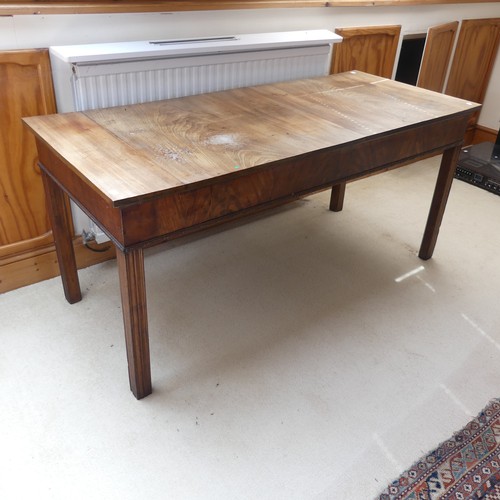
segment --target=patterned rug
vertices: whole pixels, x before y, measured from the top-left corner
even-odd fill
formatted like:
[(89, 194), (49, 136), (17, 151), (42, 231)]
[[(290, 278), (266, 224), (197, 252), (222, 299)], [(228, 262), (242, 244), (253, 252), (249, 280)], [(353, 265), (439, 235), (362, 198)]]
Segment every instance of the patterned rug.
[(500, 500), (500, 398), (491, 401), (487, 407), (472, 421), (450, 439), (441, 444), (433, 451), (421, 459), (388, 486), (377, 500), (434, 500), (438, 499), (469, 500), (475, 499), (490, 500)]

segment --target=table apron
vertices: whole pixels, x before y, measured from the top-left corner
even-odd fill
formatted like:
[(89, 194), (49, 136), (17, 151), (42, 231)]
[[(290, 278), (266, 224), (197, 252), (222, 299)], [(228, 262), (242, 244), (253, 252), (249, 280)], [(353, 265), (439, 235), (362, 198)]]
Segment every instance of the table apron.
[(149, 240), (152, 245), (157, 240), (173, 238), (194, 230), (221, 223), (227, 220), (266, 209), (330, 187), (336, 184), (365, 176), (378, 171), (405, 164), (420, 157), (454, 147), (460, 144), (456, 137), (463, 137), (468, 117), (441, 122), (366, 140), (352, 145), (326, 149), (287, 160), (262, 169), (254, 169), (247, 174), (185, 192), (177, 192), (165, 197), (122, 208), (124, 246), (133, 246)]
[(43, 142), (37, 139), (37, 144), (39, 163), (40, 168), (47, 173), (72, 200), (95, 222), (99, 225), (114, 242), (118, 242), (123, 241), (122, 222), (121, 211), (113, 207), (111, 202), (104, 197), (90, 185), (81, 178), (49, 147)]

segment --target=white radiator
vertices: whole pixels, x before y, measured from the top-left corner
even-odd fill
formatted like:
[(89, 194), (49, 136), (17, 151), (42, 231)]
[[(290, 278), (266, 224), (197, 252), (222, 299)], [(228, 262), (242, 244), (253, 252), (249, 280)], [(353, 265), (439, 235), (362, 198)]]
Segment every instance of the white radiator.
[[(327, 30), (253, 34), (192, 39), (145, 41), (50, 47), (50, 54), (58, 112), (82, 111), (91, 109), (139, 103), (255, 85), (325, 75), (329, 72), (332, 44), (341, 41), (341, 37)], [(97, 242), (107, 241), (107, 237), (84, 213), (72, 204), (75, 233), (95, 236)]]

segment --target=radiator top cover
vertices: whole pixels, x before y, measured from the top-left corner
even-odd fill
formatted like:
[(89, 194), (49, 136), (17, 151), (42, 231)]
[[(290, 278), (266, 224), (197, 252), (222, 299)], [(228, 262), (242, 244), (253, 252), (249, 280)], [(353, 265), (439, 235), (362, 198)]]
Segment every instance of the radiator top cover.
[(193, 55), (265, 50), (285, 48), (302, 47), (333, 44), (341, 41), (342, 37), (327, 30), (310, 30), (306, 31), (295, 31), (236, 35), (164, 40), (119, 42), (76, 45), (54, 46), (50, 48), (51, 54), (68, 63), (85, 64), (90, 64), (99, 62), (122, 61), (149, 58), (171, 58)]

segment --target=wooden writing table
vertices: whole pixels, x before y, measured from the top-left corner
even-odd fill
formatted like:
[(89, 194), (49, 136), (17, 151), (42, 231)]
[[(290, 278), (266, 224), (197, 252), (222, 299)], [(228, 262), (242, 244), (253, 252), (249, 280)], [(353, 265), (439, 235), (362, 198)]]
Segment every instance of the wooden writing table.
[(480, 105), (359, 72), (350, 72), (324, 77), (227, 91), (137, 105), (82, 112), (26, 118), (25, 122), (35, 135), (65, 294), (70, 304), (82, 300), (72, 243), (71, 224), (67, 209), (67, 194), (107, 233), (116, 246), (131, 391), (139, 400), (152, 392), (150, 365), (143, 249), (163, 241), (297, 198), (332, 186), (330, 210), (341, 211), (346, 181), (412, 161), (431, 153), (444, 152), (419, 256), (425, 260), (432, 256), (468, 119)]

